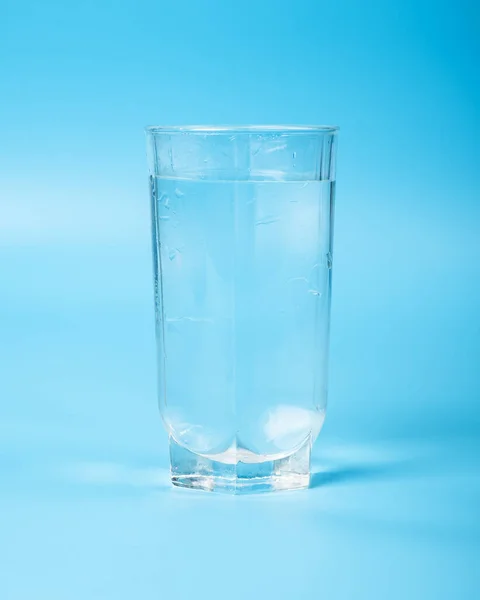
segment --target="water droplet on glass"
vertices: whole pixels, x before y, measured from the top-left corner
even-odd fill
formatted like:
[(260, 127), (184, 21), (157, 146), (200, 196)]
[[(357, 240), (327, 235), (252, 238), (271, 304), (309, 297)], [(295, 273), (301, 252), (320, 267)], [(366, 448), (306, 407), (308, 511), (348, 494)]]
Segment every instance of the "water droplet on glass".
[(149, 176), (150, 186), (152, 198), (156, 199), (156, 190), (155, 181), (152, 175)]
[(319, 290), (313, 289), (309, 289), (308, 292), (313, 295), (316, 296), (321, 296), (321, 292), (317, 291)]
[(273, 224), (274, 223), (280, 220), (279, 217), (278, 217), (270, 215), (256, 221), (256, 226)]
[(177, 198), (180, 198), (184, 196), (184, 194), (180, 189), (176, 188), (175, 190), (175, 194)]
[(160, 196), (159, 201), (163, 206), (165, 208), (169, 209), (170, 207), (170, 201), (168, 195), (164, 193), (163, 192)]
[(297, 153), (294, 151), (292, 155), (294, 160), (295, 158), (296, 160)]
[(183, 245), (182, 247), (176, 247), (171, 249), (168, 254), (170, 260), (173, 261), (177, 256), (182, 254), (183, 249)]
[(168, 216), (159, 216), (159, 220), (163, 221), (167, 221), (171, 218)]
[(330, 252), (328, 252), (326, 256), (327, 268), (330, 269), (332, 268), (332, 259), (333, 261), (332, 253)]
[(269, 148), (265, 149), (265, 153), (270, 153), (277, 152), (283, 150), (287, 148), (287, 144), (282, 144), (274, 146), (273, 146)]

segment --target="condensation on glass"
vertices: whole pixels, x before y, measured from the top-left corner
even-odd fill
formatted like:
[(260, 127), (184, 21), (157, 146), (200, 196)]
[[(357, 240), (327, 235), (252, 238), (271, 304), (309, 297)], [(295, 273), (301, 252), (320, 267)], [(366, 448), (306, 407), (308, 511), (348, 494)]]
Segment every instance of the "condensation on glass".
[(327, 369), (331, 283), (333, 217), (337, 128), (318, 126), (293, 127), (279, 126), (224, 127), (193, 126), (189, 127), (148, 127), (147, 136), (152, 216), (159, 406), (169, 436), (172, 482), (178, 486), (235, 493), (304, 488), (309, 486), (311, 446), (322, 428), (327, 400)]

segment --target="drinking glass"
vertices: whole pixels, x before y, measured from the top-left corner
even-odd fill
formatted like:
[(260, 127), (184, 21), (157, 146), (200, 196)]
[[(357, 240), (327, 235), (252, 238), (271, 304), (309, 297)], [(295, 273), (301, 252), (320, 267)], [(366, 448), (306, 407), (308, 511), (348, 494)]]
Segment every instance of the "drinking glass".
[(161, 415), (169, 436), (172, 484), (183, 487), (238, 493), (305, 488), (309, 485), (311, 448), (324, 422), (327, 397), (327, 372), (331, 285), (333, 217), (337, 128), (326, 126), (253, 126), (231, 127), (207, 126), (152, 127), (146, 128), (150, 177), (159, 403)]

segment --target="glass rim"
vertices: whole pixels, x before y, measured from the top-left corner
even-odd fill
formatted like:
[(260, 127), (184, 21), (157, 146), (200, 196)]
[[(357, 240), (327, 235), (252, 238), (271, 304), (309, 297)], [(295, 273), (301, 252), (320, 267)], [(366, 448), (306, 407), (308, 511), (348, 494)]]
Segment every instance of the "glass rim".
[(176, 134), (180, 133), (189, 134), (199, 134), (203, 135), (214, 134), (256, 134), (275, 133), (288, 135), (309, 134), (319, 133), (332, 135), (338, 133), (339, 126), (321, 125), (273, 125), (177, 125), (169, 126), (165, 125), (157, 126), (146, 126), (144, 129), (147, 134)]

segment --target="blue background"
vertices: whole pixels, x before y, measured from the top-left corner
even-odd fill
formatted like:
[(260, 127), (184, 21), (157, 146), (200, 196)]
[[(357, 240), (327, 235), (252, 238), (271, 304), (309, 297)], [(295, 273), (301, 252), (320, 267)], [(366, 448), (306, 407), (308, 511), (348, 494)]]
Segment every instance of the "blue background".
[[(1, 6), (0, 65), (0, 270), (0, 599), (5, 600), (106, 600), (174, 598), (361, 599), (478, 599), (480, 468), (480, 166), (480, 12), (476, 1), (326, 2), (319, 0), (274, 1), (112, 0), (78, 2), (4, 0)], [(179, 123), (323, 123), (340, 125), (333, 293), (330, 404), (326, 424), (315, 450), (313, 488), (307, 492), (249, 497), (224, 497), (169, 488), (167, 444), (156, 406), (149, 216), (143, 125)]]

